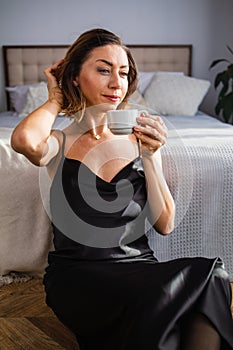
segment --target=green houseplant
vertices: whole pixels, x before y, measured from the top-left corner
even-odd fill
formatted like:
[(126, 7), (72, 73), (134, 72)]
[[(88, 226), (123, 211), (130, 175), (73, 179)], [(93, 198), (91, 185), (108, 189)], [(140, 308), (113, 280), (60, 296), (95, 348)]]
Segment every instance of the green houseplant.
[[(228, 64), (227, 65), (226, 69), (218, 73), (215, 78), (214, 83), (215, 89), (217, 89), (219, 85), (221, 88), (219, 92), (218, 99), (217, 103), (215, 107), (215, 112), (218, 116), (222, 113), (223, 118), (226, 123), (230, 122), (230, 121), (233, 116), (233, 63), (226, 59), (217, 59), (212, 62), (209, 68), (211, 69), (212, 68), (218, 64), (222, 62), (226, 62)], [(233, 51), (228, 45), (227, 48), (233, 56)]]

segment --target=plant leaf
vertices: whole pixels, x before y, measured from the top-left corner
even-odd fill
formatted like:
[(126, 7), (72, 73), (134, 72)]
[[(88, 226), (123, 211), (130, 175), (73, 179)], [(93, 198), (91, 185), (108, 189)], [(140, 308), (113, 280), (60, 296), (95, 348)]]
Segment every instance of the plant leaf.
[[(222, 113), (225, 121), (228, 122), (228, 121), (233, 113), (233, 91), (229, 93), (222, 98), (221, 99), (216, 107), (217, 111), (219, 111), (219, 113), (222, 109)], [(218, 105), (218, 109), (217, 107)]]
[(222, 107), (222, 102), (223, 101), (219, 100), (215, 108), (215, 112), (218, 116), (220, 114)]
[(228, 90), (228, 86), (229, 88), (228, 84), (223, 85), (223, 88), (220, 90), (218, 98), (221, 99), (224, 97)]
[(213, 68), (214, 66), (221, 62), (226, 62), (230, 63), (229, 60), (225, 59), (216, 59), (218, 60), (214, 60), (209, 67), (209, 69)]
[(233, 53), (233, 51), (230, 46), (227, 45), (227, 49), (231, 52), (232, 55)]
[(217, 74), (216, 79), (215, 77), (214, 85), (216, 89), (221, 82), (225, 87), (226, 85), (228, 90), (228, 84), (230, 77), (228, 75), (227, 71), (225, 70)]
[(229, 76), (232, 78), (233, 78), (233, 64), (230, 64), (227, 69), (228, 71)]
[(229, 111), (230, 109), (232, 114), (233, 112), (233, 91), (231, 91), (231, 92), (227, 94), (224, 98), (224, 104)]
[(225, 122), (229, 122), (228, 121), (230, 118), (231, 114), (230, 110), (229, 110), (225, 108), (224, 110), (223, 108), (223, 117)]

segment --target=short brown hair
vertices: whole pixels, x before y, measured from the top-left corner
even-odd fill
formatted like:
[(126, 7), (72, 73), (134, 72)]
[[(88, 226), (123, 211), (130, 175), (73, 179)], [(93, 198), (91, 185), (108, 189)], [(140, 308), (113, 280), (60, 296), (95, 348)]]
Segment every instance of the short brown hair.
[(86, 101), (79, 87), (74, 86), (73, 82), (81, 70), (83, 64), (90, 55), (93, 49), (107, 45), (117, 45), (122, 47), (126, 52), (129, 64), (128, 85), (128, 91), (122, 103), (126, 103), (130, 95), (136, 90), (137, 84), (137, 67), (130, 51), (123, 43), (117, 35), (104, 29), (92, 29), (92, 30), (85, 32), (77, 38), (77, 39), (70, 47), (67, 52), (62, 65), (57, 76), (58, 79), (62, 88), (63, 96), (63, 100), (62, 111), (68, 116), (72, 117), (76, 113), (86, 108)]

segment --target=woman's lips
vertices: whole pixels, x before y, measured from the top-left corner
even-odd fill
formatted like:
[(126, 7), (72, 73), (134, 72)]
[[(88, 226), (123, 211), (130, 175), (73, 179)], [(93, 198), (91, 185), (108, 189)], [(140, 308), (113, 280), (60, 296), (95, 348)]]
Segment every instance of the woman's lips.
[(119, 102), (120, 98), (119, 96), (113, 95), (103, 95), (103, 96), (112, 102)]

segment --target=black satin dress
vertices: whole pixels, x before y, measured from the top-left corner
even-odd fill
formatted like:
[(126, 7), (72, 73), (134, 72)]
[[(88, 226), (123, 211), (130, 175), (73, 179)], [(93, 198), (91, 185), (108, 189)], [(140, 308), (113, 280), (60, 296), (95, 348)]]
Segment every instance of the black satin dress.
[(182, 325), (186, 316), (193, 312), (200, 312), (206, 316), (218, 331), (222, 340), (222, 350), (233, 350), (233, 324), (230, 310), (231, 290), (227, 274), (220, 259), (194, 258), (184, 258), (166, 262), (158, 262), (148, 244), (147, 238), (144, 233), (147, 214), (147, 199), (145, 187), (145, 178), (140, 157), (126, 165), (109, 183), (97, 176), (87, 167), (79, 161), (65, 158), (63, 154), (59, 167), (51, 187), (51, 210), (53, 221), (55, 250), (49, 253), (49, 262), (44, 279), (47, 303), (61, 321), (75, 333), (81, 350), (179, 350), (182, 336)]

